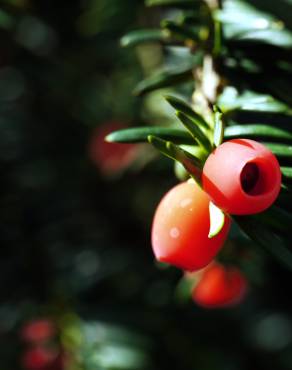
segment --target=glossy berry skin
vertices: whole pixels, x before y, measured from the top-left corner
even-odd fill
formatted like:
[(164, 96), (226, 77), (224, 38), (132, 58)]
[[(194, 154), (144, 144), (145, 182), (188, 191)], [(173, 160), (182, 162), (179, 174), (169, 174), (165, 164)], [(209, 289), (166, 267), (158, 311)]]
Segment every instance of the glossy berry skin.
[(205, 163), (203, 170), (202, 180), (203, 188), (209, 195), (214, 203), (225, 212), (236, 215), (253, 214), (261, 212), (270, 207), (277, 197), (279, 193), (281, 184), (281, 173), (278, 161), (271, 151), (261, 144), (255, 141), (247, 139), (235, 139), (223, 143), (210, 154)]
[(171, 189), (163, 198), (157, 208), (155, 214), (152, 227), (152, 245), (155, 256), (158, 261), (164, 262), (189, 271), (194, 271), (204, 267), (213, 259), (223, 245), (227, 236), (230, 225), (230, 219), (226, 217), (224, 226), (218, 235), (210, 239), (208, 237), (210, 224), (209, 211), (209, 198), (207, 194), (201, 190), (197, 184), (191, 180), (180, 184)]
[(206, 308), (220, 308), (233, 306), (241, 302), (247, 291), (247, 281), (243, 274), (236, 267), (225, 267), (217, 263), (213, 263), (203, 273), (200, 280), (193, 290), (192, 295), (193, 300), (200, 306)]

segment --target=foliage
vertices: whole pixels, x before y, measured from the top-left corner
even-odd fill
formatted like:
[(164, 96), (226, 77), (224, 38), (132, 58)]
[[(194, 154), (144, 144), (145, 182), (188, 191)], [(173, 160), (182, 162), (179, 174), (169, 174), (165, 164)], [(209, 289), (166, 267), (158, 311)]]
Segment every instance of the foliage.
[[(269, 81), (271, 75), (291, 77), (291, 55), (286, 51), (292, 48), (292, 33), (281, 20), (241, 0), (230, 1), (226, 0), (221, 3), (213, 2), (194, 1), (192, 10), (185, 11), (183, 16), (179, 13), (175, 20), (170, 22), (177, 27), (168, 28), (169, 22), (164, 20), (161, 24), (162, 30), (166, 27), (172, 38), (181, 42), (181, 47), (190, 46), (193, 55), (202, 55), (197, 61), (193, 57), (192, 73), (195, 77), (195, 91), (192, 97), (192, 106), (187, 104), (184, 100), (169, 96), (165, 99), (174, 107), (177, 116), (186, 130), (175, 133), (172, 128), (161, 128), (161, 139), (167, 137), (181, 145), (186, 144), (187, 130), (194, 140), (192, 146), (199, 145), (205, 152), (199, 159), (204, 163), (207, 153), (211, 152), (213, 146), (218, 146), (224, 138), (237, 137), (252, 137), (264, 141), (267, 147), (278, 156), (283, 172), (283, 186), (288, 192), (292, 190), (289, 184), (284, 184), (291, 171), (291, 130), (289, 122), (291, 113), (288, 100), (265, 86), (265, 81)], [(151, 77), (139, 84), (138, 93), (143, 94), (158, 88), (180, 83), (181, 72), (171, 73), (166, 71), (155, 79)], [(287, 237), (277, 230), (276, 222), (266, 225), (276, 238), (272, 249), (270, 245), (272, 239), (260, 240), (259, 244), (264, 245), (269, 244), (269, 250), (289, 267), (292, 261), (292, 254), (289, 247), (285, 248), (284, 257), (277, 250), (277, 239), (289, 245)], [(111, 134), (107, 140), (129, 142), (150, 138), (151, 128), (132, 129), (128, 132), (122, 131)], [(239, 226), (256, 242), (262, 238), (245, 227), (245, 219), (239, 218)], [(281, 221), (286, 229), (291, 225), (289, 204), (282, 208), (287, 212), (287, 219)], [(192, 33), (185, 32), (190, 26), (189, 17), (194, 17), (201, 13), (198, 22), (192, 21)], [(180, 156), (171, 155), (162, 148), (157, 147), (165, 154), (185, 165)], [(244, 112), (251, 112), (253, 117), (260, 123), (250, 124), (250, 118), (245, 117)], [(274, 55), (270, 64), (261, 57), (263, 55)], [(163, 5), (174, 5), (179, 6), (178, 2), (164, 1)], [(270, 113), (275, 114), (275, 118), (268, 120), (264, 117)], [(144, 41), (140, 30), (140, 43), (147, 40), (147, 32)], [(213, 113), (211, 109), (212, 105), (217, 107)], [(191, 96), (184, 96), (185, 100), (190, 100)], [(286, 139), (287, 143), (276, 143)], [(276, 120), (283, 122), (281, 127)], [(202, 29), (209, 31), (202, 34)], [(159, 134), (159, 127), (154, 129)], [(171, 141), (166, 144), (170, 148)], [(224, 125), (227, 129), (224, 135)], [(186, 167), (192, 176), (192, 171)], [(161, 5), (159, 0), (156, 5)]]

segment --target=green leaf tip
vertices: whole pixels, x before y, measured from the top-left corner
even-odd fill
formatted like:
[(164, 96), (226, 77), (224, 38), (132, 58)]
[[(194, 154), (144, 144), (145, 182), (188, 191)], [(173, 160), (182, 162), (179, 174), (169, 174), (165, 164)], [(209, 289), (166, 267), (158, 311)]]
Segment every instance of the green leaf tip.
[(165, 140), (168, 140), (181, 145), (190, 145), (194, 144), (192, 136), (186, 131), (178, 129), (165, 127), (151, 126), (143, 126), (139, 127), (133, 127), (119, 130), (112, 132), (105, 137), (106, 142), (129, 143), (144, 143), (148, 141), (148, 136), (153, 135), (161, 138)]
[(200, 126), (206, 128), (204, 129), (209, 129), (209, 125), (208, 124), (202, 116), (195, 112), (191, 106), (183, 100), (177, 97), (170, 95), (165, 95), (164, 97), (167, 102), (176, 110), (183, 113), (193, 120), (194, 122)]
[(233, 217), (239, 226), (246, 235), (258, 245), (266, 250), (270, 254), (276, 258), (284, 265), (292, 271), (292, 259), (291, 244), (287, 238), (285, 238), (280, 234), (272, 230), (270, 226), (258, 221), (254, 216), (236, 216)]
[(153, 6), (177, 6), (186, 7), (184, 6), (190, 7), (191, 5), (191, 7), (198, 1), (196, 0), (145, 0), (145, 5), (150, 7)]
[(283, 178), (287, 178), (291, 180), (292, 182), (292, 167), (281, 167), (281, 171), (283, 176), (285, 177)]
[(243, 137), (271, 139), (290, 141), (292, 138), (292, 133), (286, 130), (279, 128), (275, 126), (263, 124), (246, 124), (244, 125), (234, 125), (226, 127), (224, 135), (227, 139), (234, 138)]
[(104, 141), (110, 143), (115, 143), (116, 141), (114, 139), (114, 133), (112, 133), (108, 134), (106, 137), (105, 135)]
[(184, 113), (180, 111), (176, 112), (176, 114), (179, 119), (186, 128), (190, 133), (196, 142), (204, 148), (206, 152), (210, 152), (212, 148), (211, 144), (208, 137), (205, 134), (201, 129), (189, 116)]
[(138, 45), (145, 43), (158, 42), (165, 41), (163, 40), (167, 38), (167, 34), (165, 31), (158, 29), (140, 29), (142, 30), (137, 30), (131, 31), (123, 36), (120, 40), (120, 45), (123, 47), (130, 47)]
[(148, 135), (148, 142), (150, 143), (163, 154), (168, 157), (181, 163), (184, 167), (189, 173), (191, 177), (193, 177), (200, 185), (203, 164), (201, 160), (173, 143), (152, 135)]

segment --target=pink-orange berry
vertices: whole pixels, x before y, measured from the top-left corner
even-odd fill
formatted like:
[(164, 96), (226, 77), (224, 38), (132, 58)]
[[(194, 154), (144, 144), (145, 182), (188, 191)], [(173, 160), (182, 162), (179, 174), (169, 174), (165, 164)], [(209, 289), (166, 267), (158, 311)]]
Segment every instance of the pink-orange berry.
[(212, 263), (203, 273), (198, 283), (194, 288), (192, 292), (192, 297), (195, 303), (205, 308), (219, 308), (233, 306), (241, 302), (247, 291), (247, 281), (245, 277), (238, 268), (232, 267), (224, 267), (223, 265), (216, 263)]
[(207, 194), (194, 182), (184, 182), (174, 187), (163, 197), (156, 210), (152, 227), (152, 245), (155, 256), (158, 261), (164, 262), (173, 265), (182, 269), (192, 271), (200, 269), (209, 264), (219, 251), (223, 245), (227, 236), (230, 225), (230, 219), (226, 216), (224, 226), (220, 232), (212, 238), (208, 238), (209, 228), (210, 228), (209, 205), (210, 200)]

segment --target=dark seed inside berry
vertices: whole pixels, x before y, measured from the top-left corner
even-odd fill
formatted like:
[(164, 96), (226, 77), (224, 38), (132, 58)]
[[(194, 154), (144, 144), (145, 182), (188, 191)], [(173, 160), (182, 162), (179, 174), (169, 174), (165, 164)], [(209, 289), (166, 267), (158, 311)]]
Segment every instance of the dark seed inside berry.
[(240, 179), (242, 188), (247, 194), (252, 193), (259, 179), (259, 170), (258, 166), (254, 163), (247, 163), (242, 170)]

